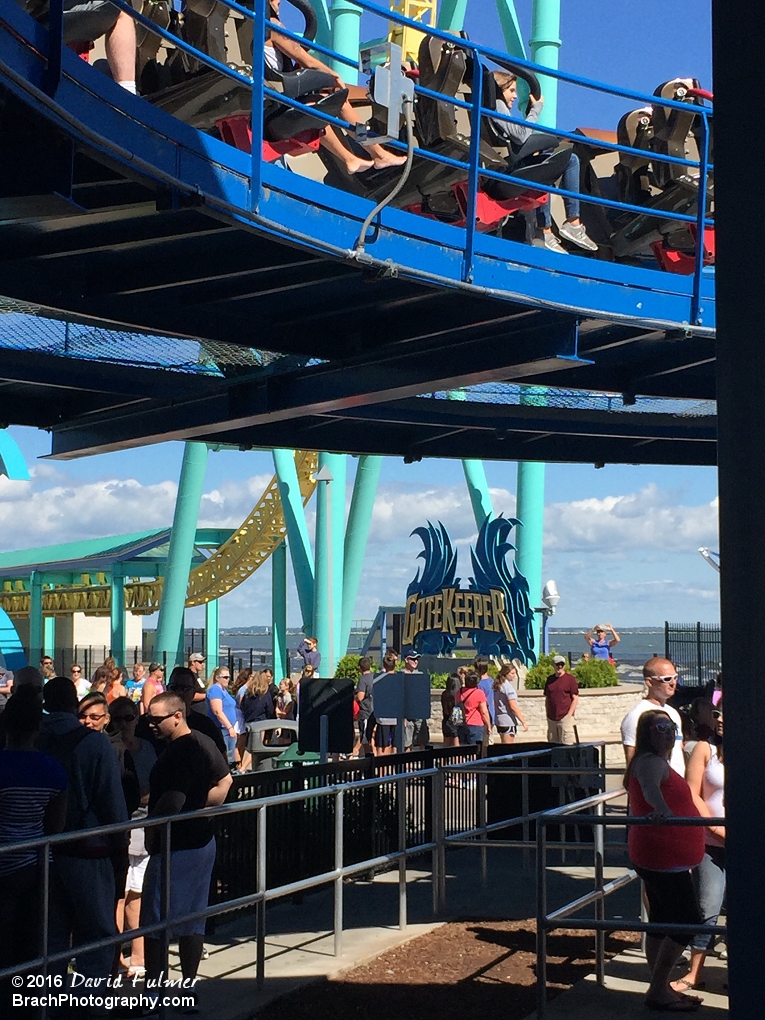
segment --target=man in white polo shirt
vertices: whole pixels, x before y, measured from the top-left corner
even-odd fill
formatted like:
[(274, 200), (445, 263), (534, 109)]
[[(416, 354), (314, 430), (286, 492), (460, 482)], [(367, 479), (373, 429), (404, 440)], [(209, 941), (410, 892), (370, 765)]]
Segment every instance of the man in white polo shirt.
[(637, 724), (640, 717), (644, 712), (658, 709), (664, 711), (674, 723), (676, 728), (675, 739), (669, 763), (673, 770), (685, 777), (685, 763), (682, 747), (682, 726), (679, 712), (667, 703), (677, 689), (677, 672), (671, 661), (660, 657), (655, 657), (648, 660), (643, 666), (643, 676), (648, 689), (647, 696), (634, 707), (624, 718), (621, 725), (621, 733), (627, 765), (635, 754)]

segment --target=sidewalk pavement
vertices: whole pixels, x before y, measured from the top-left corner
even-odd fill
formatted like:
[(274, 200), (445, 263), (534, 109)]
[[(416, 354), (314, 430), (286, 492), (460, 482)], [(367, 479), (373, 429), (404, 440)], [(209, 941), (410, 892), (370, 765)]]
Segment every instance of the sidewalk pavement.
[[(544, 1020), (631, 1020), (641, 1018), (655, 1017), (657, 1013), (647, 1008), (644, 1003), (647, 986), (645, 956), (637, 949), (631, 949), (613, 958), (606, 966), (606, 983), (604, 988), (596, 983), (594, 975), (589, 976), (547, 1004)], [(705, 1020), (723, 1020), (728, 1014), (728, 997), (724, 985), (727, 981), (727, 964), (715, 956), (709, 956), (705, 966), (706, 989), (696, 993), (705, 1000), (699, 1010), (681, 1015)], [(526, 1020), (539, 1020), (536, 1011)]]
[[(373, 880), (344, 883), (344, 924), (342, 956), (334, 957), (332, 889), (322, 889), (297, 903), (286, 901), (269, 906), (266, 916), (266, 983), (261, 991), (256, 986), (255, 916), (251, 914), (220, 925), (215, 935), (205, 941), (210, 956), (201, 963), (198, 999), (201, 1020), (249, 1020), (256, 1011), (281, 996), (315, 980), (333, 978), (433, 929), (445, 921), (461, 918), (517, 920), (536, 916), (535, 872), (523, 869), (523, 851), (502, 849), (488, 850), (487, 883), (481, 881), (479, 850), (466, 849), (447, 853), (447, 915), (437, 919), (433, 917), (430, 872), (413, 867), (408, 870), (408, 926), (403, 930), (398, 929), (398, 872), (392, 871), (376, 876)], [(592, 872), (587, 854), (579, 865), (551, 868), (548, 883), (551, 908), (568, 901), (592, 888)], [(638, 916), (638, 890), (634, 884), (609, 900), (611, 916)], [(179, 977), (177, 953), (171, 948), (171, 977)], [(607, 879), (624, 870), (606, 868)], [(430, 856), (423, 859), (420, 869), (429, 868)]]

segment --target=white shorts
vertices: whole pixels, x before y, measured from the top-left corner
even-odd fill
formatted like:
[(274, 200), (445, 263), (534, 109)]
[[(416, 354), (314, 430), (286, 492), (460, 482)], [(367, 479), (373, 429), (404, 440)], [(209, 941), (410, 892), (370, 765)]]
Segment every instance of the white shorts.
[(138, 856), (129, 855), (129, 864), (126, 882), (126, 892), (142, 893), (143, 889), (145, 873), (149, 859), (149, 854)]

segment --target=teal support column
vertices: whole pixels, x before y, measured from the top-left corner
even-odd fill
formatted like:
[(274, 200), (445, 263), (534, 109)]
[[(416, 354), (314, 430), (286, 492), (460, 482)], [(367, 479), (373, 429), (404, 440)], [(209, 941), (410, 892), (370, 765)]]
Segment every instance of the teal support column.
[(333, 676), (337, 662), (345, 653), (346, 648), (342, 643), (343, 606), (345, 578), (344, 547), (346, 528), (347, 456), (343, 454), (332, 454), (330, 465), (334, 480), (330, 487), (331, 512), (330, 523), (332, 534), (331, 592), (332, 606), (332, 673), (327, 672), (326, 676)]
[(204, 443), (188, 442), (185, 446), (168, 554), (156, 636), (155, 654), (158, 661), (167, 654), (168, 675), (171, 667), (180, 662), (179, 652), (182, 647), (185, 603), (194, 548), (199, 510), (203, 489), (208, 450)]
[(25, 652), (15, 625), (4, 609), (0, 608), (0, 650), (3, 654), (6, 668), (10, 670), (15, 671), (27, 665), (29, 661)]
[(463, 28), (467, 6), (467, 0), (443, 0), (439, 6), (437, 21), (437, 27), (443, 31), (454, 32), (459, 32)]
[(476, 522), (479, 530), (487, 516), (493, 516), (493, 506), (483, 463), (479, 460), (468, 459), (463, 461), (463, 469)]
[(6, 475), (9, 480), (30, 481), (30, 475), (22, 453), (15, 441), (5, 429), (0, 429), (0, 475)]
[(275, 682), (279, 683), (280, 678), (289, 676), (289, 669), (287, 643), (287, 543), (284, 541), (274, 549), (271, 557), (272, 573), (272, 658)]
[[(545, 464), (521, 461), (518, 465), (516, 516), (524, 523), (518, 538), (516, 561), (519, 570), (528, 580), (532, 608), (541, 606), (543, 541), (544, 534)], [(533, 0), (532, 19), (531, 58), (537, 63), (557, 69), (560, 44), (560, 0)], [(545, 102), (539, 121), (540, 125), (555, 127), (557, 120), (557, 80), (540, 74), (540, 81)], [(543, 406), (546, 402), (543, 388), (529, 388), (521, 397), (521, 403)]]
[(53, 616), (45, 616), (43, 619), (43, 654), (51, 656), (55, 661), (56, 643), (56, 618)]
[(273, 449), (273, 457), (286, 528), (289, 551), (292, 563), (304, 629), (306, 633), (312, 633), (314, 629), (314, 560), (310, 542), (294, 457), (294, 451), (285, 449)]
[(519, 530), (516, 563), (518, 570), (528, 579), (531, 605), (533, 609), (541, 606), (542, 582), (542, 568), (544, 525), (545, 464), (534, 462), (520, 462), (518, 466), (517, 479), (517, 500), (516, 515), (524, 526)]
[(37, 571), (33, 571), (30, 575), (29, 583), (30, 595), (29, 624), (29, 660), (31, 665), (38, 666), (42, 656), (44, 639), (42, 602), (43, 588), (43, 575)]
[(319, 459), (315, 547), (314, 632), (317, 638), (322, 658), (320, 675), (327, 677), (334, 675), (339, 649), (339, 627), (336, 619), (342, 615), (342, 584), (343, 570), (342, 563), (343, 545), (336, 540), (344, 531), (344, 504), (346, 471), (344, 455), (321, 453)]
[(496, 5), (507, 53), (512, 56), (525, 57), (526, 54), (519, 22), (513, 0), (497, 0)]
[[(343, 56), (358, 61), (360, 42), (360, 22), (362, 13), (361, 8), (345, 0), (333, 0), (330, 10), (330, 15), (332, 30), (332, 49)], [(358, 84), (358, 72), (347, 65), (336, 61), (330, 61), (335, 70), (347, 84)]]
[[(311, 4), (317, 17), (317, 23), (316, 42), (328, 48), (332, 48), (332, 29), (327, 0), (311, 0)], [(315, 55), (321, 57), (320, 53)]]
[(220, 664), (220, 652), (219, 599), (213, 599), (205, 604), (205, 646), (206, 670), (208, 674)]
[[(534, 0), (532, 11), (532, 36), (530, 42), (531, 58), (534, 62), (554, 69), (558, 69), (559, 50), (561, 45), (560, 30), (560, 0)], [(544, 75), (540, 75), (540, 82), (545, 102), (538, 124), (555, 128), (557, 121), (557, 104), (558, 84), (557, 79)]]
[(340, 657), (347, 652), (355, 605), (360, 581), (382, 463), (382, 456), (359, 456), (344, 541), (344, 569), (342, 599), (342, 620), (339, 651)]
[(124, 570), (122, 564), (114, 563), (112, 569), (110, 587), (110, 641), (111, 653), (119, 665), (125, 665), (126, 626), (124, 586), (125, 582)]

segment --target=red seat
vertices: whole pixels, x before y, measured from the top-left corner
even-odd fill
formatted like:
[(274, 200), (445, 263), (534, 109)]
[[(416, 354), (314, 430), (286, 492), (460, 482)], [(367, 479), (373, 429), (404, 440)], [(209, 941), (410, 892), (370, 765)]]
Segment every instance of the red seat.
[[(265, 162), (273, 162), (285, 155), (298, 155), (318, 150), (322, 134), (322, 130), (308, 130), (299, 133), (293, 138), (276, 141), (262, 140), (262, 157)], [(252, 147), (251, 117), (244, 115), (235, 115), (217, 120), (216, 125), (223, 141), (245, 152), (250, 152)]]

